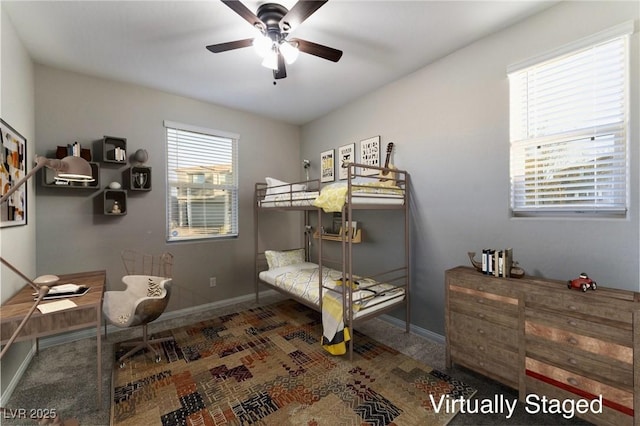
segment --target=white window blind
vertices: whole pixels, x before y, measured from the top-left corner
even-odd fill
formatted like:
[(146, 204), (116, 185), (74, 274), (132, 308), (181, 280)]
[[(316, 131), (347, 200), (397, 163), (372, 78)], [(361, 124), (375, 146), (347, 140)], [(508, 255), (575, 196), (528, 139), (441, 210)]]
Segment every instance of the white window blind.
[(233, 237), (238, 236), (238, 183), (237, 148), (238, 136), (214, 130), (165, 121), (167, 144), (167, 241), (179, 241), (208, 238)]
[(624, 34), (596, 42), (586, 47), (509, 73), (510, 90), (511, 190), (511, 207), (514, 214), (577, 212), (625, 214), (628, 202), (628, 100), (629, 84), (628, 35)]

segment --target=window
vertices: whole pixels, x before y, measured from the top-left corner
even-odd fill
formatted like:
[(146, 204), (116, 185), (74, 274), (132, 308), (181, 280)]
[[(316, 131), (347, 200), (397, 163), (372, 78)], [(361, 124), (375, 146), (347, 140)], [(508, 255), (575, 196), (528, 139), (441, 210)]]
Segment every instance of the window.
[(237, 151), (238, 135), (171, 122), (165, 121), (167, 144), (167, 241), (180, 241), (209, 238), (234, 237), (238, 235), (238, 194)]
[(624, 215), (628, 205), (629, 181), (628, 137), (629, 47), (628, 35), (633, 31), (633, 23), (627, 23), (541, 57), (509, 68), (510, 97), (511, 187), (511, 206), (514, 216), (541, 213), (588, 213)]

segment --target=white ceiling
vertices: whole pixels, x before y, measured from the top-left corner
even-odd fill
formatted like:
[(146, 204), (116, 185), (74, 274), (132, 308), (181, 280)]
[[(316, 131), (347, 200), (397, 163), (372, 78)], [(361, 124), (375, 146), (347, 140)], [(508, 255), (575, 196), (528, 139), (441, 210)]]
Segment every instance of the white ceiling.
[[(513, 24), (554, 4), (548, 1), (359, 1), (331, 0), (298, 27), (291, 35), (344, 51), (342, 59), (336, 63), (302, 53), (297, 62), (287, 67), (288, 77), (273, 85), (272, 71), (260, 66), (260, 60), (251, 47), (215, 54), (205, 49), (206, 45), (253, 37), (254, 31), (248, 23), (220, 1), (2, 1), (2, 8), (7, 12), (26, 48), (37, 63), (149, 87), (270, 117), (293, 124), (304, 124), (329, 112), (376, 88), (398, 79), (487, 35)], [(255, 13), (260, 2), (245, 0), (244, 4)], [(284, 0), (279, 2), (290, 9), (296, 0)]]

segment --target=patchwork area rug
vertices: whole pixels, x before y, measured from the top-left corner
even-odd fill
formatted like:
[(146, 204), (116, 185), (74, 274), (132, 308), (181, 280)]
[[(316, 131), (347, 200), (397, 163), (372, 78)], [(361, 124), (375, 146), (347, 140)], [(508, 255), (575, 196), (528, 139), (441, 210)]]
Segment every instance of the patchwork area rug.
[(112, 425), (331, 425), (445, 425), (455, 416), (455, 412), (446, 412), (444, 402), (437, 411), (439, 401), (470, 398), (476, 391), (461, 382), (412, 359), (356, 331), (354, 338), (354, 360), (350, 362), (348, 356), (332, 356), (321, 348), (321, 315), (302, 305), (289, 300), (271, 305), (225, 316), (162, 333), (174, 336), (176, 342), (162, 343), (163, 361), (155, 364), (152, 354), (140, 352), (128, 361), (124, 369), (114, 366), (111, 417)]

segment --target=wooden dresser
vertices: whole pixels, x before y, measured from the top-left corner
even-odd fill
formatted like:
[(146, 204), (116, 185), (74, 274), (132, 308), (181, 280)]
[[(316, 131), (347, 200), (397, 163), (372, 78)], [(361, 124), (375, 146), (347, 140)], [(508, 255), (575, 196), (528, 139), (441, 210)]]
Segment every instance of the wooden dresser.
[(575, 415), (596, 424), (607, 425), (640, 425), (640, 402), (640, 293), (598, 287), (596, 291), (568, 289), (565, 281), (550, 280), (528, 277), (521, 279), (499, 278), (482, 274), (469, 267), (458, 267), (445, 272), (446, 301), (445, 316), (445, 329), (447, 342), (446, 361), (448, 367), (455, 363), (471, 369), (518, 390), (521, 402), (526, 400), (528, 394), (560, 400), (590, 400), (602, 398), (602, 414), (593, 414), (587, 409)]

